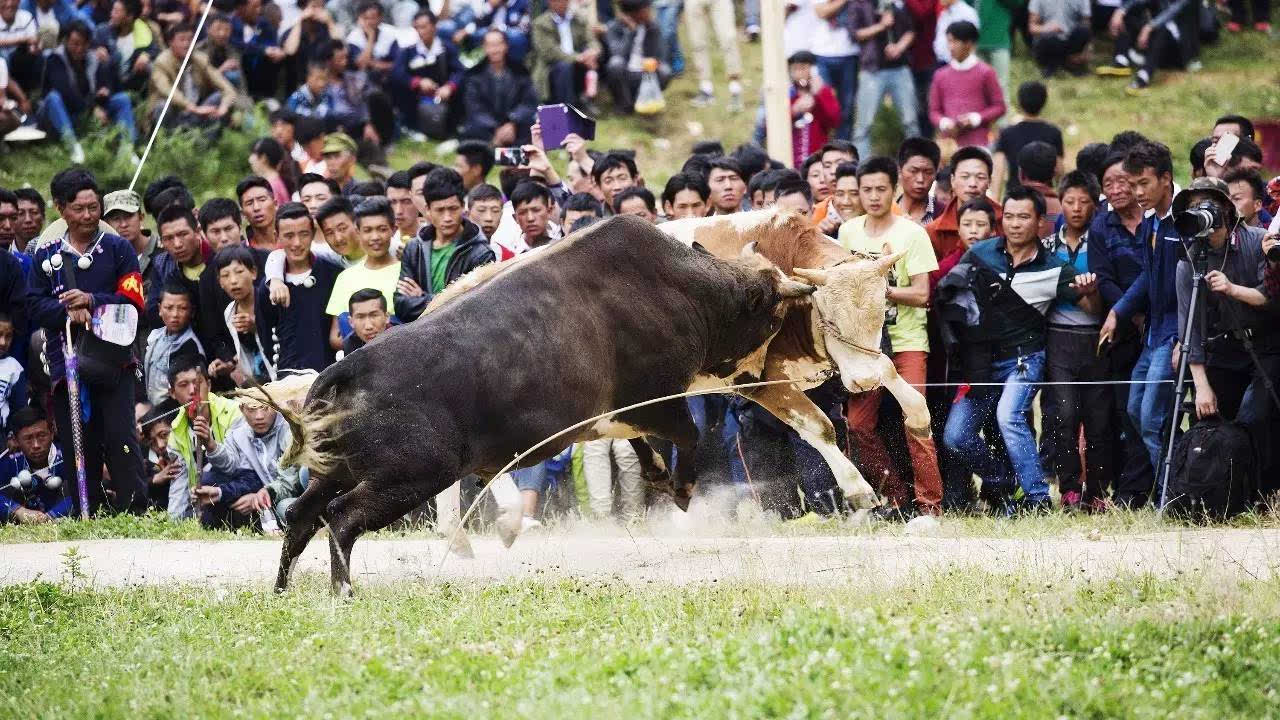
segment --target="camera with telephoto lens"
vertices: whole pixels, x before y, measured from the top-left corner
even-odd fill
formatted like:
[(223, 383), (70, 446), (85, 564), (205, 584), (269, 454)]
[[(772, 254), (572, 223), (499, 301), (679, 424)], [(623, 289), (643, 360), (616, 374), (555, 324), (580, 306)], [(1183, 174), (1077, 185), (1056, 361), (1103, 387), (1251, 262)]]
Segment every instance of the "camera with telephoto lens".
[(1174, 225), (1177, 232), (1184, 237), (1199, 237), (1206, 236), (1216, 229), (1225, 226), (1224, 213), (1218, 204), (1210, 200), (1202, 200), (1177, 215), (1174, 219)]
[(1280, 243), (1278, 243), (1270, 248), (1265, 254), (1266, 259), (1272, 263), (1280, 263)]

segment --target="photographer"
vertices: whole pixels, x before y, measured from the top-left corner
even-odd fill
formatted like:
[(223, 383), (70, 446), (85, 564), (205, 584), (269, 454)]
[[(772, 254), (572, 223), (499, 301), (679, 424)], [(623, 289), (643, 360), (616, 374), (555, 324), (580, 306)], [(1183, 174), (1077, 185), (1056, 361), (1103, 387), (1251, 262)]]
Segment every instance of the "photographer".
[[(1264, 380), (1280, 378), (1280, 339), (1275, 316), (1280, 310), (1280, 300), (1265, 293), (1264, 272), (1274, 273), (1274, 264), (1264, 258), (1262, 230), (1242, 225), (1224, 182), (1215, 178), (1199, 178), (1176, 197), (1172, 208), (1185, 241), (1202, 229), (1209, 229), (1209, 235), (1193, 242), (1207, 242), (1204, 252), (1206, 294), (1194, 317), (1190, 306), (1194, 271), (1191, 262), (1184, 258), (1177, 267), (1178, 318), (1181, 338), (1188, 322), (1192, 322), (1187, 356), (1194, 385), (1197, 418), (1216, 416), (1245, 424), (1253, 438), (1262, 471), (1260, 477), (1269, 477), (1274, 456), (1270, 420), (1277, 414)], [(1275, 247), (1274, 238), (1267, 245)]]

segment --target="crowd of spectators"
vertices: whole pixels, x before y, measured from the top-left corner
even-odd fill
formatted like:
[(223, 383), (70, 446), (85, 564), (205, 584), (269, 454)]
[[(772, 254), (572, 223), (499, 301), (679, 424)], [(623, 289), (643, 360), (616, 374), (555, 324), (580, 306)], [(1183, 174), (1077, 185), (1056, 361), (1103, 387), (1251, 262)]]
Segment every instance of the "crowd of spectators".
[[(851, 251), (904, 253), (891, 275), (883, 347), (904, 379), (925, 389), (935, 427), (927, 437), (905, 430), (896, 403), (876, 391), (849, 396), (831, 382), (812, 395), (838, 426), (841, 444), (888, 502), (878, 513), (886, 519), (982, 509), (1000, 513), (1046, 509), (1055, 484), (1061, 508), (1097, 511), (1149, 503), (1167, 436), (1181, 328), (1196, 324), (1189, 360), (1196, 415), (1236, 418), (1252, 432), (1265, 478), (1277, 478), (1277, 411), (1265, 388), (1280, 377), (1276, 235), (1263, 235), (1280, 201), (1280, 178), (1266, 183), (1251, 121), (1223, 115), (1186, 154), (1194, 181), (1185, 191), (1173, 181), (1173, 150), (1130, 130), (1065, 156), (1062, 132), (1041, 117), (1050, 98), (1043, 83), (1026, 82), (1014, 94), (1022, 119), (1005, 125), (1007, 49), (986, 41), (971, 16), (986, 24), (994, 11), (984, 1), (968, 13), (943, 0), (946, 65), (931, 69), (927, 103), (917, 106), (920, 41), (935, 58), (935, 26), (913, 19), (913, 1), (877, 13), (868, 1), (838, 1), (795, 10), (834, 19), (849, 5), (849, 44), (796, 50), (789, 59), (799, 122), (793, 171), (750, 142), (728, 152), (715, 140), (697, 144), (679, 172), (661, 182), (647, 175), (630, 149), (603, 150), (572, 134), (553, 163), (531, 110), (542, 96), (582, 102), (596, 72), (621, 94), (628, 91), (665, 15), (645, 0), (625, 0), (603, 34), (555, 0), (536, 16), (520, 1), (437, 17), (413, 3), (361, 4), (349, 14), (355, 28), (342, 40), (341, 9), (305, 1), (290, 21), (273, 21), (258, 0), (248, 0), (211, 21), (196, 74), (183, 77), (187, 120), (214, 123), (236, 114), (241, 96), (282, 98), (266, 136), (251, 145), (243, 181), (199, 205), (179, 175), (154, 180), (142, 192), (100, 187), (92, 174), (75, 165), (51, 178), (48, 199), (37, 189), (0, 190), (0, 415), (10, 442), (0, 476), (0, 512), (13, 521), (38, 522), (77, 512), (64, 352), (68, 324), (138, 315), (133, 351), (85, 381), (80, 401), (91, 512), (135, 512), (151, 507), (217, 527), (273, 530), (310, 478), (307, 469), (278, 466), (290, 438), (283, 418), (269, 406), (223, 397), (231, 388), (324, 369), (393, 327), (417, 319), (435, 295), (472, 269), (542, 248), (613, 214), (633, 214), (654, 223), (779, 206), (806, 214), (817, 230)], [(738, 492), (790, 517), (842, 511), (837, 488), (825, 466), (770, 415), (745, 400), (702, 399), (690, 405), (707, 441), (695, 462)], [(131, 0), (118, 0), (95, 32), (70, 8), (56, 62), (67, 62), (69, 88), (97, 111), (157, 77), (195, 39), (183, 5), (160, 5), (144, 14), (163, 26), (166, 50)], [(569, 505), (588, 515), (638, 517), (650, 502), (630, 445), (603, 440), (576, 445), (538, 468), (516, 473), (528, 522)], [(1229, 223), (1211, 237), (1208, 312), (1189, 314), (1190, 275), (1173, 222), (1173, 209), (1202, 201), (1220, 203)], [(420, 162), (368, 181), (357, 165), (375, 165), (388, 138), (435, 123), (442, 135), (463, 137), (451, 167)], [(863, 116), (839, 110), (848, 92), (878, 101), (886, 92), (912, 134), (889, 156), (872, 156)], [(1036, 38), (1080, 16), (1032, 1), (1027, 20)], [(494, 148), (520, 144), (524, 162), (497, 169)], [(862, 60), (853, 88), (842, 88), (839, 70), (853, 56)], [(410, 20), (415, 38), (403, 46), (388, 16)], [(1068, 31), (1058, 69), (1080, 69)], [(714, 0), (698, 7), (719, 24), (724, 10)], [(633, 48), (612, 75), (622, 35)], [(731, 102), (740, 81), (728, 64)], [(72, 345), (85, 349), (83, 331), (72, 330)], [(560, 54), (541, 54), (546, 37)]]

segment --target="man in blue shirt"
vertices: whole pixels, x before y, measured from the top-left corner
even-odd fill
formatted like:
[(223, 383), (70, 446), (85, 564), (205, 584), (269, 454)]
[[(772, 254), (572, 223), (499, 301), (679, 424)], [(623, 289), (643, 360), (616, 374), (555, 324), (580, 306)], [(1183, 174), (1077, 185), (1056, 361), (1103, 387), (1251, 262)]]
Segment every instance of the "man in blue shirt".
[[(1134, 382), (1129, 393), (1128, 414), (1146, 446), (1152, 469), (1160, 467), (1165, 426), (1173, 401), (1174, 356), (1178, 325), (1175, 280), (1177, 263), (1182, 254), (1180, 238), (1173, 226), (1172, 203), (1175, 194), (1170, 150), (1160, 143), (1143, 142), (1133, 147), (1125, 158), (1124, 169), (1131, 177), (1136, 201), (1144, 211), (1144, 218), (1135, 235), (1140, 240), (1139, 255), (1142, 269), (1132, 284), (1115, 303), (1101, 330), (1100, 341), (1106, 343), (1115, 338), (1121, 322), (1130, 322), (1139, 314), (1146, 315), (1146, 333), (1142, 351), (1131, 377)], [(1150, 491), (1149, 487), (1133, 488), (1130, 497), (1117, 499), (1136, 507), (1144, 504)]]
[[(32, 322), (46, 329), (45, 349), (61, 448), (73, 448), (63, 346), (68, 319), (76, 342), (92, 317), (94, 309), (105, 305), (132, 304), (140, 313), (144, 306), (142, 280), (135, 251), (123, 237), (99, 231), (103, 197), (92, 174), (77, 166), (58, 173), (51, 182), (51, 194), (60, 215), (67, 221), (67, 230), (61, 238), (34, 251), (27, 311)], [(82, 413), (89, 415), (82, 421), (84, 458), (90, 513), (104, 509), (140, 512), (146, 509), (148, 491), (142, 478), (141, 454), (135, 430), (133, 357), (110, 383), (96, 384), (81, 376)], [(104, 483), (103, 470), (104, 459), (109, 471), (109, 485)], [(69, 469), (63, 475), (68, 478), (76, 477)]]
[[(1035, 191), (1019, 187), (1008, 194), (1004, 203), (1004, 236), (974, 244), (938, 285), (940, 310), (950, 323), (968, 326), (963, 336), (968, 352), (984, 359), (989, 381), (1004, 385), (1000, 388), (962, 388), (953, 403), (944, 434), (944, 445), (984, 480), (984, 494), (993, 499), (1021, 490), (1024, 508), (1034, 510), (1049, 507), (1050, 499), (1030, 420), (1030, 407), (1045, 371), (1046, 313), (1055, 301), (1078, 303), (1086, 310), (1097, 312), (1096, 281), (1090, 273), (1079, 275), (1074, 267), (1045, 249), (1036, 234), (1045, 210), (1043, 198)], [(1000, 433), (1008, 449), (1008, 458), (997, 457), (979, 433), (993, 412), (996, 416)]]

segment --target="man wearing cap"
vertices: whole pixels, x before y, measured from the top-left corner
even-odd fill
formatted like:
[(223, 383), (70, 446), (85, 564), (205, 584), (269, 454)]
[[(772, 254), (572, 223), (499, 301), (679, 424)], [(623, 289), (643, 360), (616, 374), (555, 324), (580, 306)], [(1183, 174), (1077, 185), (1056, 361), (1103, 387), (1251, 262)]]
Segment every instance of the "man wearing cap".
[(136, 253), (145, 288), (150, 288), (155, 269), (154, 260), (163, 251), (156, 237), (144, 227), (145, 215), (140, 197), (135, 191), (126, 189), (110, 192), (104, 198), (104, 210), (103, 217), (116, 233), (132, 245)]
[[(1264, 291), (1264, 255), (1261, 247), (1265, 230), (1240, 223), (1225, 181), (1202, 176), (1176, 196), (1172, 208), (1174, 219), (1189, 208), (1212, 206), (1221, 222), (1215, 225), (1207, 239), (1205, 287), (1201, 293), (1202, 312), (1194, 312), (1190, 306), (1193, 276), (1192, 264), (1184, 257), (1178, 262), (1176, 278), (1179, 329), (1191, 322), (1189, 346), (1184, 350), (1193, 382), (1197, 417), (1203, 418), (1215, 416), (1244, 424), (1252, 436), (1259, 455), (1260, 478), (1276, 478), (1276, 437), (1271, 422), (1278, 412), (1266, 388), (1267, 379), (1280, 380), (1280, 333), (1277, 329), (1276, 314), (1280, 309), (1280, 299), (1268, 298)], [(1244, 342), (1251, 341), (1258, 363), (1254, 362)]]
[(357, 146), (354, 140), (347, 134), (339, 132), (327, 135), (323, 147), (323, 156), (326, 169), (326, 176), (338, 183), (343, 195), (349, 195), (356, 182), (353, 176)]

